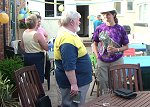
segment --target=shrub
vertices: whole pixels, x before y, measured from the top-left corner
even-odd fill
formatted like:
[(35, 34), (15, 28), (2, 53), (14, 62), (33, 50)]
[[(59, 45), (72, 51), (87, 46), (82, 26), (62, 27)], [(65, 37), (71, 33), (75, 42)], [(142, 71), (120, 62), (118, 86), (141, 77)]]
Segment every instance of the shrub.
[(10, 80), (7, 78), (4, 79), (3, 75), (0, 73), (0, 107), (18, 107), (19, 106), (19, 102), (17, 102), (15, 98), (12, 98), (12, 94), (15, 90), (16, 88), (12, 85), (14, 84), (10, 84)]
[(10, 79), (10, 84), (11, 84), (15, 85), (15, 81), (13, 75), (14, 75), (14, 71), (22, 67), (23, 67), (23, 62), (21, 58), (17, 57), (12, 57), (14, 58), (8, 58), (1, 60), (0, 61), (0, 72), (3, 76), (3, 78), (8, 78), (9, 81)]

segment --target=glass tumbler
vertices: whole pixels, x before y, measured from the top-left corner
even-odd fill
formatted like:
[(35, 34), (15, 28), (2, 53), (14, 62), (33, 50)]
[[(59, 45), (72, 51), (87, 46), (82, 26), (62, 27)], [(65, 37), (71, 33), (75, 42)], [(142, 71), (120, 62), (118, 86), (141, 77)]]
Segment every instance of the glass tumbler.
[(103, 106), (108, 107), (106, 106), (110, 106), (110, 100), (112, 92), (111, 89), (107, 88), (106, 89), (102, 89), (102, 94), (103, 98), (102, 102), (103, 100)]

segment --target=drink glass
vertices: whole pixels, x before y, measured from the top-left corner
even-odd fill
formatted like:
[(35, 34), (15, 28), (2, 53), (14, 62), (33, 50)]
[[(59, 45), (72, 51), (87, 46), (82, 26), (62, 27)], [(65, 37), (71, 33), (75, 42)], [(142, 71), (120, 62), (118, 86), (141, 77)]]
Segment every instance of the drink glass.
[(103, 102), (103, 106), (108, 107), (106, 106), (110, 106), (110, 100), (112, 92), (111, 89), (107, 88), (103, 89), (102, 90)]

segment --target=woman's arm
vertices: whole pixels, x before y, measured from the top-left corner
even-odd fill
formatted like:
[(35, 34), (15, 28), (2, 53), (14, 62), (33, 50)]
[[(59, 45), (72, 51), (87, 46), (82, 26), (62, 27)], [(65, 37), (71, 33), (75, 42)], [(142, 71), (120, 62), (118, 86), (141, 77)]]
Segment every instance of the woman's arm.
[(34, 35), (34, 39), (37, 40), (37, 41), (44, 50), (48, 51), (48, 45), (46, 41), (42, 35), (41, 33), (37, 33)]
[(117, 50), (122, 52), (128, 49), (128, 45), (129, 44), (125, 45), (117, 49)]
[(20, 44), (21, 49), (24, 51), (25, 51), (24, 47), (23, 38), (22, 38), (19, 44)]

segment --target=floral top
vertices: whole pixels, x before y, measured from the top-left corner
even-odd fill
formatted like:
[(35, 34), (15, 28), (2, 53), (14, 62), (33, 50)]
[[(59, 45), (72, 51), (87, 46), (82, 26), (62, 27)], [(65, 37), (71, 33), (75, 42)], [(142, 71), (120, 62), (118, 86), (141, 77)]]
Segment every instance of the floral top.
[(101, 61), (108, 62), (108, 63), (113, 62), (117, 60), (123, 56), (123, 53), (121, 52), (112, 53), (108, 53), (107, 50), (108, 45), (110, 45), (117, 48), (122, 47), (124, 45), (128, 44), (129, 42), (129, 40), (126, 32), (125, 29), (121, 26), (117, 24), (116, 24), (113, 26), (108, 26), (105, 24), (101, 24), (103, 25), (98, 26), (95, 32), (94, 31), (93, 40), (98, 43), (99, 43), (100, 46), (98, 50), (99, 50), (99, 56), (98, 56)]

